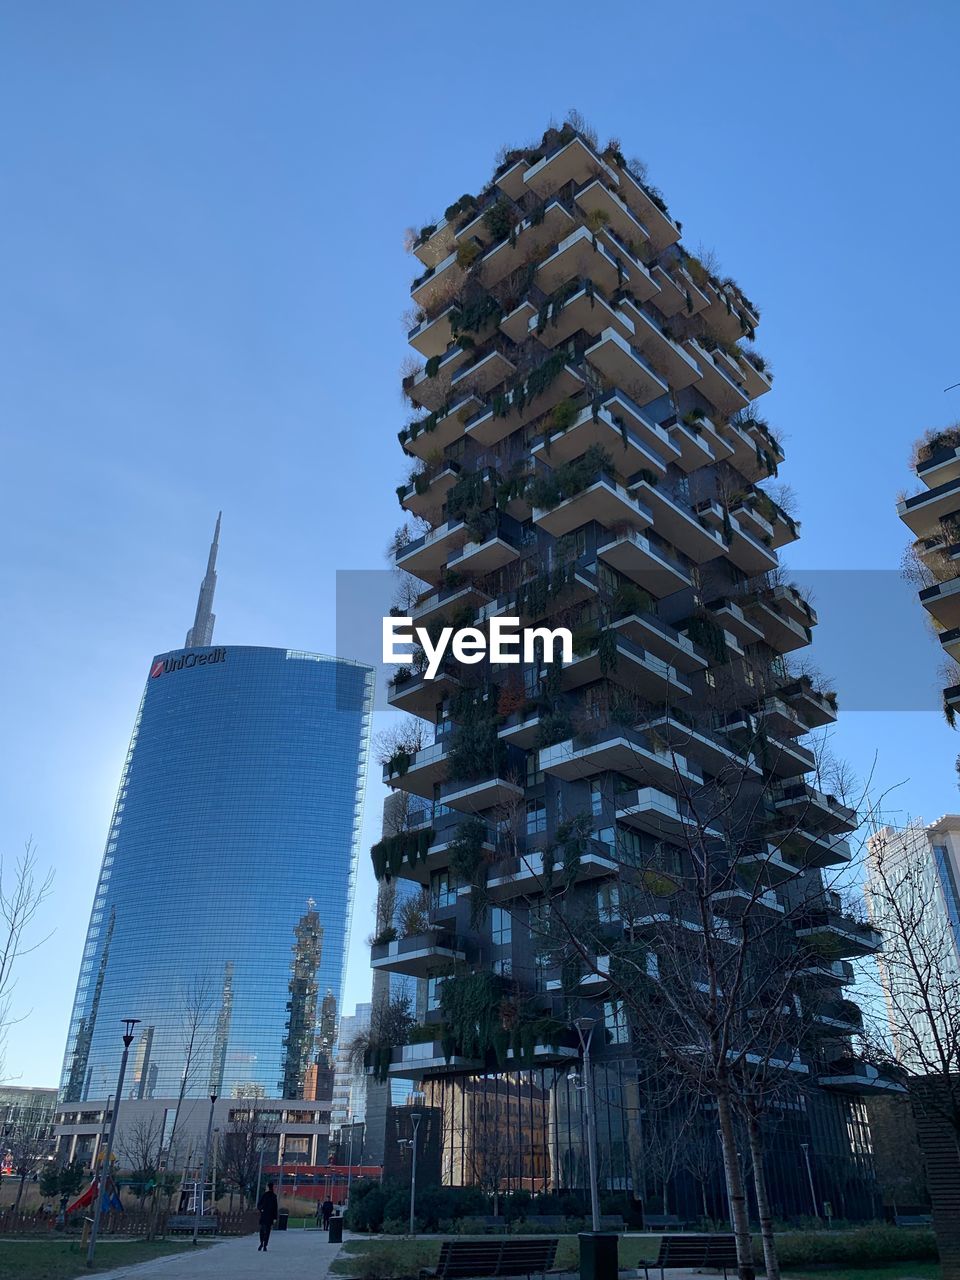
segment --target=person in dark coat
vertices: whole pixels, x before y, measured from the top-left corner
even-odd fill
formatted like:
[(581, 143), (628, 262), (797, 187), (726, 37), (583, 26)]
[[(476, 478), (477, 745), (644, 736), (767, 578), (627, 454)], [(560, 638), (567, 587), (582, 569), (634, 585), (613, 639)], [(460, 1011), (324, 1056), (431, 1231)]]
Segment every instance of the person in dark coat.
[(322, 1218), (322, 1229), (328, 1229), (331, 1218), (333, 1214), (334, 1207), (332, 1199), (328, 1198), (323, 1201), (321, 1208)]
[(260, 1243), (258, 1251), (267, 1251), (269, 1239), (272, 1227), (278, 1216), (278, 1200), (274, 1190), (274, 1182), (268, 1182), (267, 1189), (261, 1196), (257, 1205), (260, 1214), (259, 1223), (259, 1233)]

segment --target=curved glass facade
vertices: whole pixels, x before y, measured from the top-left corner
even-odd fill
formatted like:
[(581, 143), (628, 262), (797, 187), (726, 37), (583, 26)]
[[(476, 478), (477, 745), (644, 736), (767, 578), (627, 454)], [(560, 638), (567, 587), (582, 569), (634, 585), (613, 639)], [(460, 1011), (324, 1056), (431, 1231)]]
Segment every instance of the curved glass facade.
[(353, 662), (280, 649), (232, 646), (173, 651), (153, 659), (123, 770), (84, 949), (61, 1080), (61, 1101), (105, 1098), (115, 1090), (122, 1017), (139, 1018), (123, 1095), (136, 1098), (176, 1097), (186, 1070), (188, 1096), (319, 1098), (336, 1030), (352, 906), (373, 690), (373, 669)]

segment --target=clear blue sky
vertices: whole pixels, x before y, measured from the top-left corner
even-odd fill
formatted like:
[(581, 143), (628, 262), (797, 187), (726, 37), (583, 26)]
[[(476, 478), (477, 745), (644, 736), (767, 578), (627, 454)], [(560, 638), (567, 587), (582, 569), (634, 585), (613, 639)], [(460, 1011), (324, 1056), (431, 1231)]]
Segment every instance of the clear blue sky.
[[(44, 922), (56, 936), (24, 966), (16, 1005), (32, 1015), (10, 1034), (7, 1073), (33, 1085), (55, 1083), (103, 838), (149, 656), (184, 640), (216, 510), (224, 508), (217, 639), (332, 651), (334, 569), (378, 567), (399, 515), (393, 490), (403, 473), (397, 369), (406, 349), (400, 321), (415, 263), (402, 252), (403, 227), (435, 217), (455, 197), (484, 185), (499, 145), (531, 140), (572, 106), (647, 162), (693, 246), (708, 244), (764, 311), (758, 343), (778, 375), (763, 409), (787, 439), (783, 478), (797, 491), (804, 536), (789, 558), (798, 569), (895, 570), (906, 538), (893, 509), (914, 435), (960, 416), (958, 331), (956, 56), (960, 11), (948, 3), (648, 4), (501, 3), (462, 13), (451, 7), (298, 3), (21, 3), (0, 13), (0, 110), (4, 175), (0, 224), (0, 576), (6, 639), (0, 671), (0, 845), (9, 856), (31, 832), (58, 879)], [(878, 751), (878, 786), (905, 779), (894, 806), (929, 818), (960, 805), (952, 763), (960, 744), (935, 712), (858, 711), (842, 716), (834, 744), (864, 774)], [(937, 655), (917, 607), (886, 572), (863, 577), (829, 650), (838, 685), (872, 670), (888, 706), (905, 670), (888, 638), (895, 629), (921, 664), (922, 701), (935, 705)], [(361, 1000), (369, 988), (363, 946), (372, 886), (364, 853), (349, 993)], [(380, 786), (369, 792), (366, 844), (374, 837)]]

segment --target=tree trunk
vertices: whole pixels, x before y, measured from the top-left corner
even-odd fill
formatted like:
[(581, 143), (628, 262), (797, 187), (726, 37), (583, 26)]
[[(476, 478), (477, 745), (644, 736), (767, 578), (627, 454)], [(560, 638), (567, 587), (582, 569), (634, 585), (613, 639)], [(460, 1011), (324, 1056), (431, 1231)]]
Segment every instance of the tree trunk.
[(729, 1092), (717, 1092), (718, 1117), (726, 1187), (736, 1244), (739, 1280), (755, 1280), (755, 1270), (745, 1191), (737, 1150)]
[(21, 1174), (14, 1206), (14, 1212), (18, 1212), (24, 1188), (26, 1178), (26, 1174)]
[(704, 1225), (710, 1221), (710, 1217), (707, 1198), (706, 1181), (704, 1180), (701, 1184), (701, 1194)]
[(769, 1202), (763, 1158), (762, 1136), (758, 1119), (751, 1114), (748, 1118), (748, 1131), (755, 1189), (767, 1280), (780, 1280), (780, 1269), (775, 1245), (772, 1215)]

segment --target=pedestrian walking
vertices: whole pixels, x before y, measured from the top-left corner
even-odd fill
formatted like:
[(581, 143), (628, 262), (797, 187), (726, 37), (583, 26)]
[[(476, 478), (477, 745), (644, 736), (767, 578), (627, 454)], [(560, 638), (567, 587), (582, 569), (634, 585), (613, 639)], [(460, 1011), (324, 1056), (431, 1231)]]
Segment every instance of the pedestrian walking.
[(322, 1214), (322, 1229), (328, 1229), (331, 1218), (333, 1214), (334, 1207), (332, 1199), (328, 1198), (323, 1201), (321, 1208)]
[(274, 1190), (274, 1184), (271, 1180), (267, 1185), (267, 1189), (261, 1196), (257, 1206), (260, 1215), (259, 1224), (259, 1233), (260, 1243), (258, 1251), (267, 1251), (269, 1239), (272, 1227), (278, 1216), (278, 1200)]

